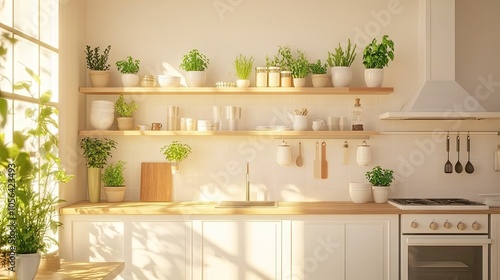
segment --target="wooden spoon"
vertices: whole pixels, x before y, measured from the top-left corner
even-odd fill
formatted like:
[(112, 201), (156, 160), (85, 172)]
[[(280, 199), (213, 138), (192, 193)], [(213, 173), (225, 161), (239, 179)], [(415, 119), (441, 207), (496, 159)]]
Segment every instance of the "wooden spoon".
[(299, 148), (298, 155), (296, 159), (296, 164), (299, 168), (300, 167), (303, 165), (303, 159), (301, 155), (301, 142), (299, 142)]

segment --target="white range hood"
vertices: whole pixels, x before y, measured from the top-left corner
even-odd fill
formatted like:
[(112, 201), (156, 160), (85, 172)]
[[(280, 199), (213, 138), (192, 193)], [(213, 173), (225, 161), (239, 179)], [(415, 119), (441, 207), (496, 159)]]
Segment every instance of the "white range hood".
[(455, 0), (419, 0), (419, 63), (419, 76), (421, 83), (421, 90), (398, 112), (389, 112), (379, 115), (379, 119), (428, 120), (456, 120), (479, 119), (500, 118), (500, 112), (487, 112), (476, 99), (463, 89), (455, 80)]

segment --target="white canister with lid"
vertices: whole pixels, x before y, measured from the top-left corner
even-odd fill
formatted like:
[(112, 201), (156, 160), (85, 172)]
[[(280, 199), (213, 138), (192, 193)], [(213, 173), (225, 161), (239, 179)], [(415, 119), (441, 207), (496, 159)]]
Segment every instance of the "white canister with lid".
[(290, 165), (292, 156), (291, 155), (291, 149), (289, 145), (284, 141), (282, 139), (282, 141), (281, 145), (278, 146), (277, 151), (277, 163), (281, 166), (286, 166)]

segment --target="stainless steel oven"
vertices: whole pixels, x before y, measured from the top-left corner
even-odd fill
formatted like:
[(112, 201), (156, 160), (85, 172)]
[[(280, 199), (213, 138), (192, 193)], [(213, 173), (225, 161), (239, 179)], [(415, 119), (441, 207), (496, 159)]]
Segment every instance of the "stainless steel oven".
[(487, 214), (405, 214), (401, 215), (401, 280), (488, 280), (489, 268), (489, 245), (491, 241), (489, 237), (489, 219)]

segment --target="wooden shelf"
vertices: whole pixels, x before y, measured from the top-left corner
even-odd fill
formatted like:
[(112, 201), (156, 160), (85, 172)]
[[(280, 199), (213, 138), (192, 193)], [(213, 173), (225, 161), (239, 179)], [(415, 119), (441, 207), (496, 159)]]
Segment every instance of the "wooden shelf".
[(159, 136), (211, 136), (220, 137), (218, 136), (230, 137), (234, 136), (238, 137), (261, 136), (267, 136), (275, 138), (281, 138), (310, 139), (360, 139), (369, 139), (371, 136), (381, 134), (376, 131), (277, 131), (273, 130), (261, 131), (148, 131), (130, 130), (126, 131), (114, 130), (91, 130), (89, 131), (80, 131), (80, 136)]
[(297, 88), (291, 87), (287, 88), (275, 87), (250, 87), (246, 88), (228, 87), (190, 87), (192, 88), (182, 87), (171, 88), (163, 87), (80, 87), (79, 90), (81, 93), (93, 95), (116, 95), (120, 94), (129, 95), (136, 95), (140, 94), (153, 95), (176, 95), (180, 94), (197, 95), (221, 95), (240, 94), (257, 95), (261, 94), (286, 95), (301, 95), (305, 94), (328, 95), (344, 95), (348, 94), (355, 95), (386, 95), (392, 93), (394, 89), (390, 87), (369, 88), (365, 87), (333, 87), (319, 88), (309, 87)]

